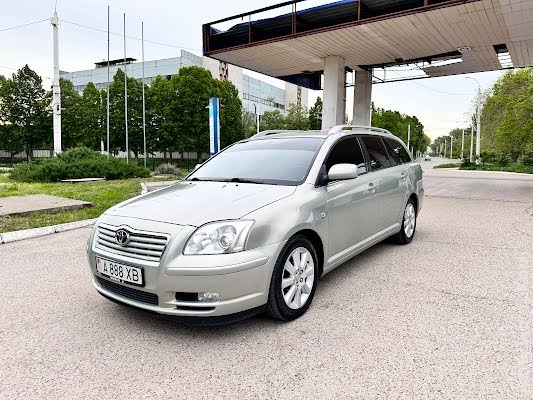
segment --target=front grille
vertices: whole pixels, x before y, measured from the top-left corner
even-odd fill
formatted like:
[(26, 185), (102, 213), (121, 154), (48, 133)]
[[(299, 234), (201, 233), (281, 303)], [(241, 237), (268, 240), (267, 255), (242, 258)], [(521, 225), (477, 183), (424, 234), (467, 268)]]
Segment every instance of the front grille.
[[(101, 223), (98, 227), (96, 239), (96, 247), (110, 252), (131, 258), (159, 262), (169, 238), (162, 234), (137, 231), (130, 228), (125, 228), (113, 226)], [(125, 229), (129, 234), (129, 242), (124, 247), (116, 243), (115, 236), (115, 232), (120, 229)]]
[(100, 277), (96, 276), (97, 281), (101, 287), (117, 295), (131, 299), (140, 302), (153, 305), (158, 305), (158, 296), (155, 294), (142, 291), (123, 285), (104, 279)]

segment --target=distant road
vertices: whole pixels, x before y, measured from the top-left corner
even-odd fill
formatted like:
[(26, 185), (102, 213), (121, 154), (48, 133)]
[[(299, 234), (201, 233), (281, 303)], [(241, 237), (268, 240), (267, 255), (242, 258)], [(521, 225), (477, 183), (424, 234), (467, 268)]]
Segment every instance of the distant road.
[(522, 174), (503, 172), (481, 171), (474, 171), (451, 169), (433, 169), (433, 166), (446, 163), (459, 161), (440, 158), (436, 158), (429, 161), (418, 160), (422, 166), (424, 173), (424, 185), (426, 192), (426, 196), (471, 199), (480, 199), (532, 203), (533, 201), (533, 175), (529, 174)]

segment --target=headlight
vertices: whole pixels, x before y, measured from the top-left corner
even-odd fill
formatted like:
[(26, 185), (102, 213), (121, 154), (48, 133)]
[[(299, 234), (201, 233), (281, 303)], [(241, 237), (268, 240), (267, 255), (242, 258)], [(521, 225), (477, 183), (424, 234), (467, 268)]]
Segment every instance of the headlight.
[(183, 253), (185, 255), (193, 255), (200, 254), (204, 255), (211, 254), (222, 254), (243, 251), (247, 241), (249, 233), (254, 221), (244, 221), (239, 220), (235, 221), (224, 221), (207, 224), (197, 229), (189, 239), (186, 244)]

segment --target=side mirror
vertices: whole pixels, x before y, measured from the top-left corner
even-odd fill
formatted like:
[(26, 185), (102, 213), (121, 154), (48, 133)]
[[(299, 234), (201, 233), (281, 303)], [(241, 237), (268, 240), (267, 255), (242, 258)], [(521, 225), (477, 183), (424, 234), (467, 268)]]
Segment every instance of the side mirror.
[(193, 170), (194, 171), (198, 169), (202, 164), (203, 163), (199, 163), (197, 164), (196, 164)]
[(336, 164), (331, 167), (328, 173), (328, 179), (331, 181), (344, 180), (353, 179), (358, 176), (358, 167), (354, 164), (342, 163), (340, 164)]

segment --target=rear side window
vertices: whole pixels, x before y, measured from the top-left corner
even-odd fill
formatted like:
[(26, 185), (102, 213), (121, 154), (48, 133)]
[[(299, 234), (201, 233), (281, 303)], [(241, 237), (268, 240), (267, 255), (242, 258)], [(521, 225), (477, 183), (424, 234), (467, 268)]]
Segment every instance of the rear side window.
[(380, 137), (376, 136), (363, 136), (361, 139), (366, 147), (369, 157), (372, 170), (378, 170), (386, 168), (391, 167), (391, 163), (388, 157), (387, 151)]
[(326, 163), (326, 170), (328, 171), (334, 164), (345, 163), (354, 164), (358, 166), (359, 174), (367, 173), (365, 161), (361, 148), (358, 141), (355, 137), (343, 139), (336, 143), (328, 156)]
[(391, 147), (395, 154), (397, 154), (402, 163), (409, 163), (412, 161), (411, 158), (409, 154), (401, 143), (394, 139), (391, 139), (387, 138), (383, 140), (385, 140), (387, 144)]
[(392, 166), (396, 166), (402, 163), (399, 153), (398, 149), (393, 149), (393, 147), (391, 147), (391, 143), (393, 146), (395, 143), (399, 145), (396, 141), (389, 139), (387, 139), (383, 138), (383, 141), (387, 150), (391, 164)]

